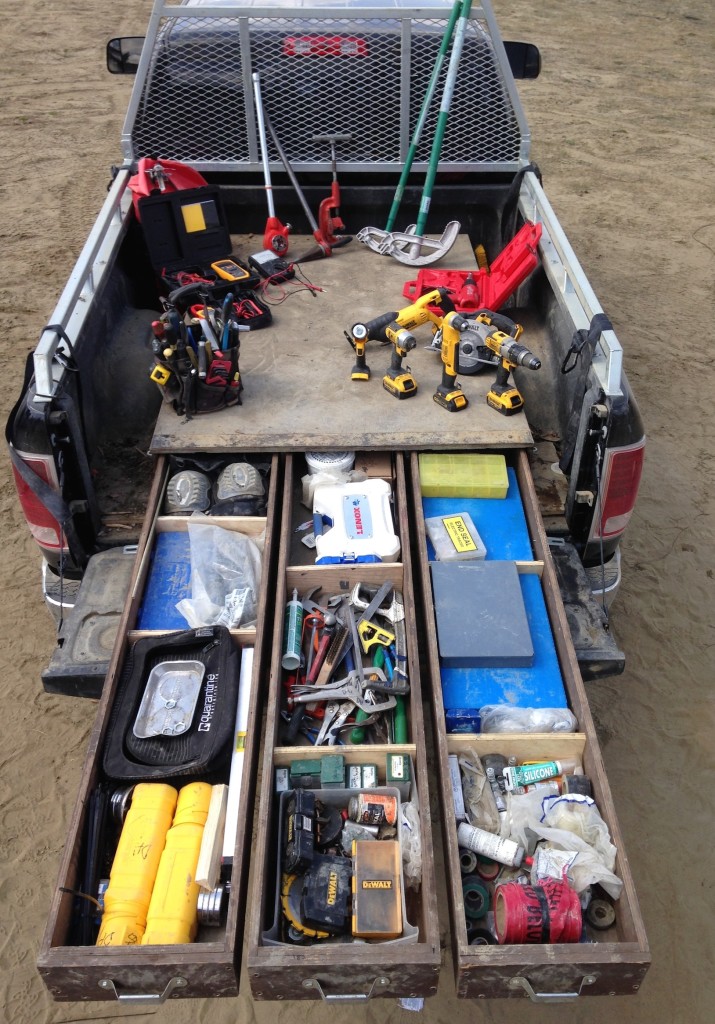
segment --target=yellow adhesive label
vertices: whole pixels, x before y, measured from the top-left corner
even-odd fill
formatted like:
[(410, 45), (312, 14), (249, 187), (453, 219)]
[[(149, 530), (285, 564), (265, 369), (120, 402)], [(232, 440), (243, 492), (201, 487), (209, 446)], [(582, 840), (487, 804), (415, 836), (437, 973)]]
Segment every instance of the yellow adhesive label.
[(456, 515), (457, 516), (444, 517), (442, 521), (447, 532), (456, 550), (460, 553), (477, 550), (477, 546), (470, 534), (464, 519), (462, 516)]
[(236, 753), (245, 749), (246, 735), (246, 731), (237, 731), (235, 739), (235, 747)]
[(184, 222), (185, 229), (187, 233), (193, 233), (205, 231), (207, 226), (202, 203), (194, 203), (182, 206), (181, 210)]

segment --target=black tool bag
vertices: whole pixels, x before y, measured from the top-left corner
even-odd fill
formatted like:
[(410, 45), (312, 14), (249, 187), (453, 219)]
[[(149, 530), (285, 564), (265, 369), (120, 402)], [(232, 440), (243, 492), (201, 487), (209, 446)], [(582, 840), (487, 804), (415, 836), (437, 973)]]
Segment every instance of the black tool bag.
[[(156, 355), (152, 377), (157, 383), (165, 402), (171, 405), (177, 414), (188, 418), (242, 404), (241, 395), (243, 387), (239, 369), (239, 345), (215, 354), (215, 358), (208, 365), (205, 377), (200, 375), (188, 359), (167, 362)], [(166, 375), (161, 379), (154, 374), (158, 371)]]
[[(160, 780), (186, 775), (208, 775), (225, 767), (231, 756), (239, 687), (240, 652), (227, 629), (222, 626), (209, 626), (160, 637), (139, 639), (129, 653), (123, 669), (106, 736), (103, 755), (103, 768), (111, 780)], [(180, 735), (157, 735), (142, 739), (135, 734), (134, 728), (151, 670), (164, 662), (201, 662), (205, 668), (190, 726)]]
[(189, 417), (236, 405), (241, 405), (241, 394), (243, 387), (239, 372), (238, 345), (231, 349), (221, 353), (221, 363), (230, 366), (222, 377), (215, 373), (211, 376), (211, 366), (206, 380), (192, 372), (181, 378), (181, 393), (174, 403), (174, 407), (179, 414)]

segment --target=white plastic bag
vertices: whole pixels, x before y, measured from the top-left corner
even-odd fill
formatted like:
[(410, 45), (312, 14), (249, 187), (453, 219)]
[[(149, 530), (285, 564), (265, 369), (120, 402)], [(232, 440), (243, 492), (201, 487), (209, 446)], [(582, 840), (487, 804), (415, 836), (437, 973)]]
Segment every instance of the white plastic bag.
[(302, 492), (301, 500), (303, 505), (312, 511), (314, 494), (317, 488), (323, 486), (332, 486), (354, 482), (359, 482), (367, 479), (366, 474), (359, 470), (351, 470), (343, 471), (336, 469), (327, 468), (312, 474), (310, 473), (301, 478)]
[(549, 796), (543, 801), (542, 822), (545, 827), (568, 831), (578, 836), (596, 851), (606, 867), (612, 870), (615, 864), (616, 847), (611, 843), (609, 829), (599, 812), (593, 799), (584, 795), (572, 794), (565, 794), (560, 796)]
[(459, 763), (466, 814), (468, 823), (493, 833), (498, 834), (500, 830), (500, 816), (497, 809), (493, 793), (480, 758), (474, 751), (464, 752), (459, 757)]
[[(543, 795), (538, 789), (524, 794), (507, 794), (507, 829), (509, 837), (529, 850), (533, 848), (535, 839), (543, 841), (548, 849), (564, 851), (570, 855), (567, 876), (569, 884), (575, 891), (581, 893), (590, 885), (599, 883), (614, 900), (619, 898), (623, 884), (614, 872), (616, 849), (611, 842), (608, 828), (591, 798), (572, 794), (561, 796)], [(561, 858), (556, 858), (555, 873), (549, 877), (561, 877), (557, 867)], [(532, 881), (538, 880), (532, 866)], [(538, 871), (543, 860), (535, 864)]]
[(414, 802), (406, 802), (401, 804), (401, 841), (403, 865), (403, 875), (406, 886), (415, 890), (419, 890), (421, 884), (422, 864), (422, 856), (419, 814), (417, 806)]
[(186, 619), (191, 629), (209, 625), (223, 625), (229, 628), (246, 628), (256, 624), (258, 593), (260, 586), (262, 554), (264, 535), (255, 538), (217, 526), (209, 517), (198, 515), (190, 518), (188, 525), (191, 554), (191, 597), (177, 603), (176, 608)]
[(575, 732), (578, 726), (577, 719), (568, 708), (529, 708), (506, 705), (485, 705), (480, 710), (481, 733), (517, 732), (522, 733), (545, 732)]

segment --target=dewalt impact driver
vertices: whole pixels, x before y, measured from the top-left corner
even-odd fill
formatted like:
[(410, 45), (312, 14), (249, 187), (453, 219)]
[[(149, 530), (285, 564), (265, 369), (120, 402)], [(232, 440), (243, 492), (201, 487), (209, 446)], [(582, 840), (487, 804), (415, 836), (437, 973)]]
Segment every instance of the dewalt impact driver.
[(448, 289), (438, 288), (423, 295), (417, 301), (401, 310), (388, 312), (368, 321), (354, 324), (349, 335), (346, 331), (346, 336), (356, 353), (356, 361), (351, 374), (351, 380), (367, 380), (371, 375), (365, 356), (365, 348), (370, 339), (394, 345), (390, 365), (383, 378), (383, 387), (398, 400), (410, 397), (417, 392), (417, 384), (411, 373), (403, 367), (403, 358), (417, 345), (412, 330), (428, 321), (439, 327), (443, 317), (430, 310), (430, 306), (448, 304)]

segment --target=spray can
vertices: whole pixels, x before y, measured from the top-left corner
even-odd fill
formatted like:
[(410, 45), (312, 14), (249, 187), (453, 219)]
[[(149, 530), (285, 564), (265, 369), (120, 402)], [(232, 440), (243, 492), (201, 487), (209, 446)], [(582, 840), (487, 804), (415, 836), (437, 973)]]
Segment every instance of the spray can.
[(284, 623), (283, 654), (281, 663), (283, 668), (289, 671), (294, 671), (299, 668), (301, 660), (301, 651), (302, 629), (304, 610), (301, 603), (298, 599), (298, 591), (294, 588), (292, 598), (287, 604)]
[(131, 804), (126, 814), (112, 866), (109, 884), (104, 895), (104, 911), (96, 944), (100, 946), (139, 945), (145, 931), (148, 909), (160, 860), (177, 802), (177, 791), (173, 786), (157, 783), (141, 783), (134, 787)]
[(173, 823), (166, 837), (166, 843), (159, 865), (148, 911), (146, 929), (141, 941), (142, 945), (187, 943), (194, 939), (197, 929), (197, 907), (200, 888), (194, 879), (212, 791), (211, 784), (197, 782), (185, 786), (180, 790)]
[(560, 760), (556, 761), (542, 762), (526, 765), (509, 766), (504, 769), (503, 774), (507, 791), (512, 791), (519, 787), (524, 787), (553, 778), (567, 772), (579, 773), (583, 770), (576, 760)]
[(526, 851), (512, 840), (499, 838), (499, 836), (482, 829), (463, 822), (459, 825), (457, 836), (459, 846), (510, 867), (516, 867), (520, 866)]

